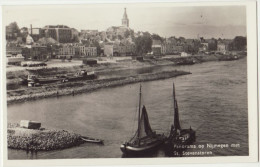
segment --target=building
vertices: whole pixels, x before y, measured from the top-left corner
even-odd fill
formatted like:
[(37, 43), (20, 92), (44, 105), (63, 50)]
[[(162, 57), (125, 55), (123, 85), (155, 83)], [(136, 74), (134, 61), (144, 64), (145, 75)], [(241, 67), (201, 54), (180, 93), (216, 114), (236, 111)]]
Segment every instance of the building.
[(97, 56), (97, 49), (96, 47), (92, 47), (81, 45), (64, 45), (60, 48), (59, 49), (59, 55), (62, 56), (84, 57), (93, 56)]
[(85, 55), (88, 56), (97, 56), (97, 48), (95, 47), (85, 47)]
[(12, 43), (7, 43), (6, 48), (6, 54), (15, 55), (23, 53), (22, 52), (22, 47), (20, 45)]
[(199, 50), (199, 52), (207, 52), (208, 50), (208, 43), (204, 42), (203, 41), (200, 45)]
[(77, 48), (76, 50), (75, 47), (72, 45), (64, 45), (60, 48), (59, 49), (59, 55), (62, 55), (75, 56)]
[(157, 40), (153, 39), (152, 41), (152, 45), (161, 45), (162, 43), (162, 41), (161, 40)]
[(106, 37), (109, 39), (113, 41), (117, 39), (119, 35), (120, 36), (122, 37), (120, 38), (126, 38), (126, 35), (125, 37), (127, 30), (129, 33), (130, 34), (132, 30), (128, 27), (122, 26), (111, 26), (113, 27), (109, 27), (106, 32)]
[(181, 52), (181, 56), (180, 54), (181, 57), (186, 57), (191, 56), (191, 55), (185, 52)]
[(6, 26), (6, 32), (5, 30), (6, 34), (6, 39), (8, 40), (9, 39), (13, 39), (17, 38), (17, 34), (16, 34), (12, 32), (12, 28), (10, 26)]
[(158, 56), (165, 55), (166, 53), (166, 43), (165, 41), (157, 40), (153, 39), (152, 42), (152, 49), (153, 55)]
[(117, 41), (118, 42), (108, 42), (104, 44), (104, 55), (109, 56), (133, 56), (135, 52), (135, 44), (133, 42), (125, 41), (121, 42)]
[(82, 46), (75, 47), (78, 48), (78, 52), (79, 50), (78, 55), (81, 57), (96, 56), (97, 56), (97, 48), (95, 47), (90, 47), (82, 45)]
[(217, 51), (223, 52), (230, 51), (233, 49), (233, 44), (232, 46), (233, 41), (230, 39), (219, 39), (217, 43)]
[(151, 48), (152, 46), (152, 51), (153, 55), (157, 56), (161, 56), (162, 54), (161, 49), (162, 51), (162, 42), (159, 40), (157, 40), (153, 39), (152, 41), (152, 45)]
[(73, 38), (73, 30), (67, 26), (63, 25), (55, 25), (57, 26), (51, 25), (47, 25), (49, 26), (45, 26), (43, 29), (46, 37), (50, 37), (61, 43), (68, 43), (72, 42)]
[(29, 33), (31, 37), (32, 37), (34, 41), (37, 41), (41, 38), (45, 36), (44, 30), (40, 28), (34, 28), (36, 27), (33, 28), (31, 24), (30, 26)]
[(29, 35), (27, 35), (26, 40), (26, 44), (28, 45), (32, 45), (34, 42), (33, 38)]
[[(129, 21), (126, 11), (126, 7), (124, 13), (122, 20), (122, 25), (120, 26), (113, 26), (108, 28), (106, 32), (106, 37), (113, 41), (119, 36), (121, 36), (121, 38), (125, 38), (129, 37), (125, 35), (129, 35), (134, 31), (129, 28)], [(128, 33), (125, 32), (129, 31), (128, 32)]]
[(25, 60), (36, 60), (41, 61), (47, 59), (48, 57), (47, 47), (45, 46), (30, 45), (32, 46), (30, 48), (26, 47), (22, 49), (22, 54), (25, 58)]
[(126, 8), (124, 8), (124, 14), (122, 20), (122, 26), (127, 27), (129, 27), (129, 20), (126, 12)]
[(163, 44), (161, 46), (161, 51), (162, 55), (165, 55), (166, 53), (166, 46), (167, 45)]
[(104, 46), (104, 55), (108, 57), (112, 57), (113, 55), (113, 43), (106, 43)]
[(164, 50), (165, 54), (169, 54), (169, 55), (173, 54), (177, 54), (178, 53), (183, 52), (184, 48), (183, 46), (184, 44), (183, 45), (182, 40), (178, 40), (178, 39), (174, 37), (171, 37), (167, 39), (166, 40), (164, 44)]
[(215, 40), (217, 41), (217, 47), (216, 51), (224, 53), (228, 50), (228, 45), (229, 43), (224, 39), (218, 38), (220, 39)]
[(167, 44), (165, 46), (165, 50), (166, 54), (172, 55), (170, 54), (176, 54), (184, 51), (184, 46), (179, 45)]
[(81, 30), (80, 34), (83, 36), (97, 36), (99, 34), (98, 30)]
[(217, 51), (224, 53), (227, 51), (227, 45), (226, 47), (225, 43), (221, 42), (218, 42), (217, 47)]
[(153, 55), (157, 56), (161, 56), (162, 54), (162, 49), (161, 45), (152, 45), (152, 49)]
[(225, 44), (221, 43), (222, 44), (218, 44), (217, 49), (217, 51), (224, 52), (226, 52), (226, 48)]
[(200, 40), (196, 39), (186, 39), (186, 41), (184, 45), (183, 44), (184, 50), (185, 52), (194, 54), (199, 52), (200, 48)]

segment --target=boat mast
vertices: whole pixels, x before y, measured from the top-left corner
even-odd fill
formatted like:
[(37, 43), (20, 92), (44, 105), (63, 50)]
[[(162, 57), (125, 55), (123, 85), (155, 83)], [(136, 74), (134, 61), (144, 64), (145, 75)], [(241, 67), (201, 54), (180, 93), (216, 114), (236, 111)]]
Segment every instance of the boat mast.
[(173, 96), (174, 108), (174, 112), (175, 110), (175, 86), (173, 82)]
[(141, 87), (142, 87), (140, 83), (140, 87), (139, 98), (139, 103), (138, 116), (138, 132), (137, 137), (139, 140), (140, 134), (140, 117), (141, 103)]
[[(175, 86), (173, 82), (173, 101), (174, 107), (173, 105), (174, 111), (174, 122), (175, 122), (175, 118), (176, 108), (176, 103), (175, 90)], [(174, 123), (174, 124), (175, 124), (175, 123)]]

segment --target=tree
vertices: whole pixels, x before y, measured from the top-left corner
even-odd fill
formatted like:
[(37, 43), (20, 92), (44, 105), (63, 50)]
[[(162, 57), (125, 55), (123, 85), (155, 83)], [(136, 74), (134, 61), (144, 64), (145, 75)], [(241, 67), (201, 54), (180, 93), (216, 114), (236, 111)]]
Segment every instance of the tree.
[(113, 34), (112, 39), (114, 42), (117, 37), (116, 35), (115, 35), (114, 36)]
[(6, 25), (6, 38), (9, 39), (17, 39), (15, 38), (20, 37), (20, 30), (16, 22), (14, 22), (10, 23), (7, 27)]
[(125, 30), (124, 37), (127, 38), (131, 35), (129, 30), (127, 30), (126, 32)]
[(179, 39), (181, 42), (185, 42), (186, 39), (183, 37), (179, 37)]
[(26, 38), (29, 33), (27, 32), (29, 31), (27, 27), (24, 27), (20, 29), (20, 33), (22, 38), (22, 40), (25, 44), (26, 41)]
[(130, 30), (130, 35), (133, 40), (135, 38), (134, 33), (134, 31), (132, 30)]
[(247, 38), (245, 37), (240, 36), (236, 36), (233, 41), (233, 49), (237, 50), (241, 50), (245, 49), (245, 48), (247, 44)]
[(72, 39), (73, 44), (74, 43), (78, 43), (79, 41), (79, 37), (76, 35), (74, 35)]
[(202, 37), (200, 37), (200, 40), (203, 44), (205, 41), (206, 40)]
[(15, 33), (20, 34), (20, 30), (16, 22), (13, 22), (9, 24), (9, 28), (10, 28), (12, 33)]
[(209, 40), (208, 43), (208, 49), (209, 51), (213, 51), (217, 50), (217, 40), (213, 38)]
[(79, 41), (79, 31), (77, 29), (73, 28), (71, 29), (72, 31), (72, 38), (71, 42), (74, 43), (78, 43)]
[(135, 39), (135, 43), (136, 49), (137, 54), (142, 55), (147, 53), (151, 51), (152, 49), (152, 41), (151, 37), (149, 33), (144, 33), (144, 35), (142, 36), (140, 36)]
[(157, 40), (163, 41), (163, 38), (161, 37), (157, 34), (152, 34), (152, 37), (151, 35), (152, 39)]
[(83, 39), (81, 41), (82, 44), (89, 46), (90, 44), (89, 40)]
[(118, 39), (121, 40), (124, 38), (120, 35), (118, 35)]
[(96, 41), (94, 41), (93, 44), (93, 46), (97, 48), (97, 55), (99, 56), (101, 53), (101, 48), (98, 42)]

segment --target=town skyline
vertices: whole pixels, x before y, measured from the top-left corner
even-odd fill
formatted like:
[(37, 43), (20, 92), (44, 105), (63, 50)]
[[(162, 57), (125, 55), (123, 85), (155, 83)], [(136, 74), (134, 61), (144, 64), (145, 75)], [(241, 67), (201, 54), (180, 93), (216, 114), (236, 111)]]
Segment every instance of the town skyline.
[[(245, 7), (239, 6), (206, 7), (179, 7), (175, 8), (173, 7), (169, 8), (151, 7), (136, 8), (130, 5), (119, 5), (113, 6), (114, 10), (108, 9), (109, 5), (100, 7), (91, 6), (77, 6), (77, 10), (66, 5), (57, 7), (58, 6), (41, 6), (41, 8), (37, 8), (36, 6), (22, 7), (13, 6), (4, 9), (5, 16), (4, 25), (6, 26), (12, 22), (16, 22), (20, 28), (25, 27), (30, 27), (30, 23), (34, 27), (40, 28), (46, 25), (66, 25), (79, 31), (84, 30), (91, 30), (95, 29), (99, 31), (106, 31), (106, 29), (112, 26), (121, 26), (121, 20), (124, 12), (124, 8), (127, 8), (127, 14), (130, 21), (129, 26), (132, 29), (136, 32), (141, 31), (147, 31), (153, 34), (157, 34), (163, 37), (168, 37), (172, 36), (190, 38), (196, 38), (199, 36), (206, 38), (223, 38), (230, 39), (236, 36), (246, 36), (246, 11)], [(60, 14), (60, 13), (64, 14), (60, 17), (49, 17), (55, 15)], [(35, 13), (46, 13), (43, 15)], [(74, 19), (78, 17), (82, 19)]]

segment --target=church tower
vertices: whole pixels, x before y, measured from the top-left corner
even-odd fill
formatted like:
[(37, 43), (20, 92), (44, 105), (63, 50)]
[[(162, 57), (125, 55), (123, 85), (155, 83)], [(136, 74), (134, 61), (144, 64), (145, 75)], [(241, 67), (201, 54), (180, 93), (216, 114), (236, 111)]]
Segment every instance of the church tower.
[(122, 21), (122, 26), (129, 27), (129, 20), (126, 12), (126, 8), (124, 8), (124, 13)]

